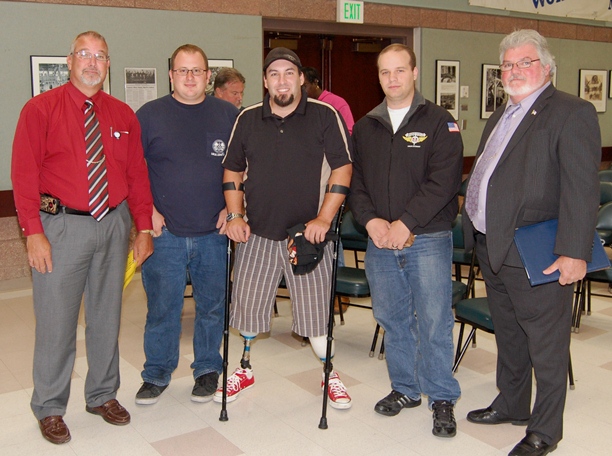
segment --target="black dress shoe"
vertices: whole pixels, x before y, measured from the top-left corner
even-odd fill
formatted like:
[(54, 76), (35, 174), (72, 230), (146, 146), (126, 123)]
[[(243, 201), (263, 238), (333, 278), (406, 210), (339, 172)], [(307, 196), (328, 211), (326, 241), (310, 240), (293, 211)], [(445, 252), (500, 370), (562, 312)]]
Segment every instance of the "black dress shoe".
[(522, 439), (513, 449), (508, 456), (543, 456), (553, 451), (557, 448), (557, 444), (549, 445), (543, 441), (540, 437), (533, 433), (528, 432), (525, 438)]
[(405, 395), (394, 390), (391, 393), (377, 403), (374, 408), (377, 413), (387, 416), (394, 416), (400, 413), (403, 408), (411, 408), (419, 406), (421, 403), (421, 399), (414, 400)]
[(522, 420), (520, 419), (507, 418), (502, 416), (496, 411), (491, 408), (490, 406), (485, 409), (480, 409), (469, 412), (467, 416), (467, 420), (473, 423), (480, 424), (493, 425), (506, 423), (510, 423), (514, 425), (527, 425), (529, 420), (527, 419)]

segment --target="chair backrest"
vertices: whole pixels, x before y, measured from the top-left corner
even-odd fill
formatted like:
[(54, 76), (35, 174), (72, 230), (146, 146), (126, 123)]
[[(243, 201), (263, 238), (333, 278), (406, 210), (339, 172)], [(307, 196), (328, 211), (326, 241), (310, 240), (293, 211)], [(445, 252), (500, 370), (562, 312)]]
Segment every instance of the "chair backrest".
[(606, 246), (610, 246), (612, 243), (612, 202), (605, 204), (599, 209), (597, 217), (596, 229), (600, 237)]
[(600, 170), (598, 173), (600, 182), (612, 182), (612, 169), (609, 169), (605, 170)]
[(462, 215), (458, 214), (454, 221), (452, 223), (452, 228), (453, 248), (457, 248), (462, 249), (465, 247), (464, 242), (462, 223)]
[(607, 203), (612, 202), (612, 182), (600, 181), (600, 206), (602, 206)]
[(343, 216), (340, 234), (344, 248), (351, 250), (359, 250), (366, 251), (368, 239), (368, 234), (366, 229), (356, 221), (351, 211), (347, 210)]

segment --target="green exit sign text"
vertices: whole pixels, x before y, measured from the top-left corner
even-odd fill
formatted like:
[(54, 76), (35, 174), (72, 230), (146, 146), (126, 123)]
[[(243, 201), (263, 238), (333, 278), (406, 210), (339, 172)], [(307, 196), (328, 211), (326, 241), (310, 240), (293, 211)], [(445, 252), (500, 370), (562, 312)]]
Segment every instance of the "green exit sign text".
[(341, 0), (337, 0), (337, 22), (348, 23), (363, 23), (364, 11), (364, 1)]

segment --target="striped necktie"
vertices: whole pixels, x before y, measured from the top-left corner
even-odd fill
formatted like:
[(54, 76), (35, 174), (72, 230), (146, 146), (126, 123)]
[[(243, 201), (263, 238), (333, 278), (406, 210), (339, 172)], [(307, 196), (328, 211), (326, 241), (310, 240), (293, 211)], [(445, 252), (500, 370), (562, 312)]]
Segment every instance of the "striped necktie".
[(109, 211), (109, 203), (107, 174), (101, 134), (98, 120), (93, 107), (93, 102), (88, 99), (83, 106), (85, 117), (85, 133), (86, 157), (88, 176), (89, 200), (89, 211), (94, 218), (99, 222)]

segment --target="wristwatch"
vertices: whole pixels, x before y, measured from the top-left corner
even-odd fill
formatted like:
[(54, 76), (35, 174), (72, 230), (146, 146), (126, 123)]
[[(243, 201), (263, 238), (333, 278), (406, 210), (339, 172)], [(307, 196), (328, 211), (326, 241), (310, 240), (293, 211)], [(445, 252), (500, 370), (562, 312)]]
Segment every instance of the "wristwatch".
[(139, 233), (142, 233), (149, 234), (153, 237), (155, 237), (155, 235), (154, 230), (140, 230)]
[(242, 218), (245, 216), (241, 213), (228, 213), (226, 218), (226, 222), (229, 222), (237, 218)]

